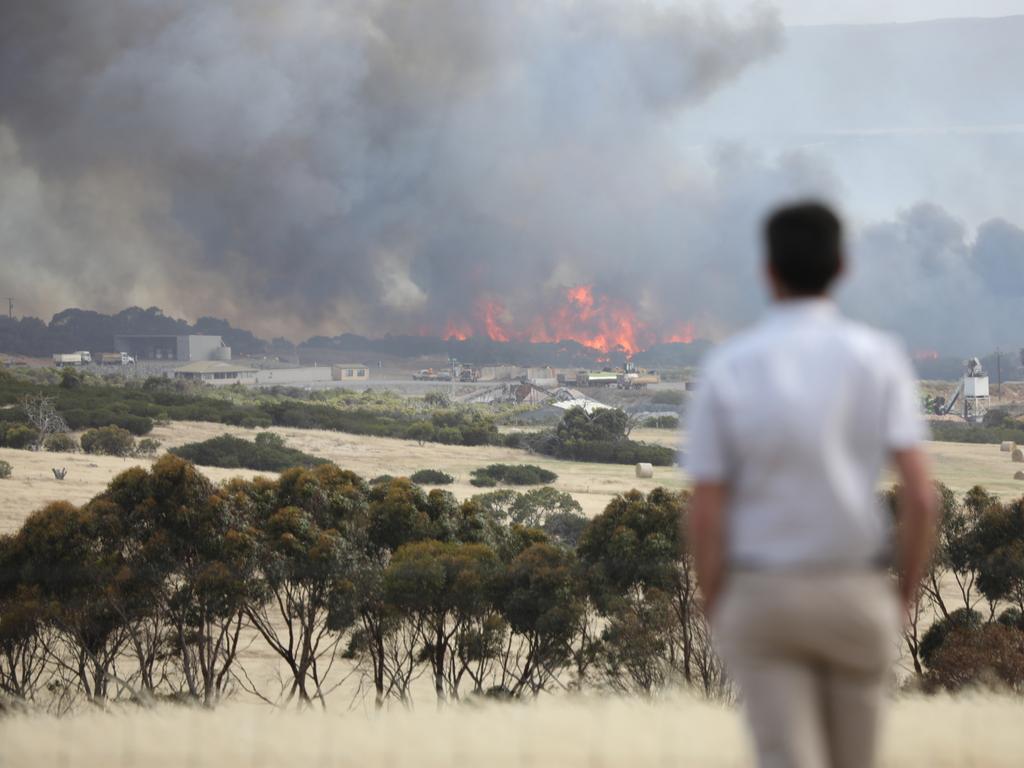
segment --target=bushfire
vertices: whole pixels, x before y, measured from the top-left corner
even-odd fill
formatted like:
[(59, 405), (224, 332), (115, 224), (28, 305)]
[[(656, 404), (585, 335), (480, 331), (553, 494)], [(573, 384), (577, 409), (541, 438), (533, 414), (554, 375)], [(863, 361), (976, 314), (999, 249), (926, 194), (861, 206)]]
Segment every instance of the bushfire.
[(477, 302), (472, 318), (450, 317), (442, 333), (442, 338), (463, 340), (475, 336), (484, 336), (494, 341), (526, 341), (542, 343), (554, 343), (570, 340), (605, 353), (620, 351), (631, 355), (660, 343), (691, 343), (695, 333), (691, 323), (682, 323), (668, 332), (659, 332), (638, 317), (634, 308), (622, 299), (595, 292), (592, 285), (576, 285), (565, 290), (560, 301), (548, 311), (522, 323), (513, 318), (503, 303), (496, 299), (482, 299)]

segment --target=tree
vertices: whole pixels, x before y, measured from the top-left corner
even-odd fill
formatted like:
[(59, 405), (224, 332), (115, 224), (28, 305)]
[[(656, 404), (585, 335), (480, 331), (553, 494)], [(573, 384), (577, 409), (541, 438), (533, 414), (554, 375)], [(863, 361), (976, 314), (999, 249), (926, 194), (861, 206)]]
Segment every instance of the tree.
[(248, 607), (256, 597), (256, 534), (246, 520), (246, 500), (227, 487), (217, 490), (190, 463), (169, 454), (154, 463), (149, 471), (136, 467), (116, 477), (107, 490), (89, 504), (90, 511), (111, 531), (111, 541), (120, 548), (124, 562), (121, 573), (131, 587), (123, 596), (118, 608), (125, 619), (136, 619), (140, 602), (150, 605), (164, 626), (165, 643), (180, 668), (184, 695), (212, 707), (229, 689)]
[(470, 622), (487, 611), (489, 593), (499, 570), (499, 562), (493, 551), (484, 545), (424, 541), (407, 544), (397, 550), (384, 575), (384, 587), (387, 600), (401, 612), (421, 622), (438, 702), (444, 702), (449, 694), (457, 696), (458, 692), (449, 677), (448, 691), (445, 686), (453, 639)]
[(929, 687), (957, 691), (969, 686), (985, 685), (1018, 693), (1024, 691), (1024, 631), (998, 622), (962, 625), (952, 628), (931, 657), (926, 682)]
[(557, 679), (573, 658), (573, 648), (585, 607), (582, 588), (574, 555), (547, 543), (534, 543), (516, 556), (497, 580), (497, 602), (518, 644), (509, 643), (501, 661), (499, 688), (513, 696), (520, 696), (524, 692), (539, 693), (552, 681)]
[[(658, 643), (657, 635), (664, 631), (660, 610), (647, 610), (642, 601), (666, 599), (676, 621), (671, 634), (664, 642), (669, 665), (678, 671), (687, 684), (699, 683), (707, 696), (726, 693), (728, 688), (723, 668), (711, 645), (710, 630), (698, 602), (695, 569), (683, 535), (689, 496), (659, 487), (646, 496), (635, 490), (615, 497), (601, 514), (594, 518), (581, 537), (577, 552), (585, 571), (588, 592), (600, 614), (620, 619), (635, 643), (640, 641), (635, 632), (646, 628), (653, 636), (643, 641), (650, 648)], [(629, 666), (619, 666), (615, 669), (630, 670)], [(655, 679), (645, 672), (646, 679)], [(641, 689), (646, 684), (638, 680)]]
[[(256, 530), (260, 599), (252, 600), (246, 613), (268, 646), (281, 658), (292, 673), (292, 684), (287, 698), (297, 697), (304, 706), (315, 699), (325, 708), (326, 686), (344, 631), (355, 622), (354, 591), (359, 554), (353, 542), (358, 537), (355, 529), (363, 520), (362, 482), (351, 473), (326, 467), (307, 472), (292, 470), (282, 486), (264, 481), (231, 483), (224, 490), (239, 498)], [(293, 505), (304, 500), (304, 506)]]
[(977, 572), (977, 587), (990, 603), (990, 615), (994, 614), (997, 601), (1007, 601), (1024, 611), (1024, 500), (1019, 499), (1007, 505), (989, 504), (979, 517), (972, 532), (970, 549), (967, 557)]
[(62, 416), (57, 411), (55, 398), (38, 394), (25, 396), (21, 401), (22, 408), (30, 425), (35, 431), (35, 438), (33, 450), (40, 451), (50, 435), (69, 432), (68, 425)]
[(53, 502), (29, 517), (12, 541), (9, 568), (15, 569), (17, 584), (46, 603), (46, 618), (58, 635), (60, 642), (52, 645), (50, 657), (54, 664), (72, 676), (88, 699), (98, 704), (106, 700), (113, 682), (118, 689), (125, 687), (112, 670), (127, 638), (110, 596), (122, 564), (121, 558), (102, 547), (103, 528), (89, 511), (64, 502)]

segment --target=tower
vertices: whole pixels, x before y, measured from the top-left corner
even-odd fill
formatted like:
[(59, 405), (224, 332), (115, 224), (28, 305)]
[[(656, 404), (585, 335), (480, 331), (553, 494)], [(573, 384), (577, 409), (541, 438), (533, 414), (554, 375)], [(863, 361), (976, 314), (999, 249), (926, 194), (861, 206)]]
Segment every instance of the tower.
[(979, 359), (975, 357), (965, 361), (965, 370), (962, 382), (963, 402), (963, 419), (972, 422), (981, 422), (989, 407), (989, 378), (982, 368)]

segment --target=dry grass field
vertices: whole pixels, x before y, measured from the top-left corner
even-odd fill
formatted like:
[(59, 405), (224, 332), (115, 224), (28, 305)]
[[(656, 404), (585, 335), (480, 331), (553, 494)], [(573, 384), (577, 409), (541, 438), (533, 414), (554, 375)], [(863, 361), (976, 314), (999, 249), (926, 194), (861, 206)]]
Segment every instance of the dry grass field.
[[(585, 768), (692, 766), (696, 768), (740, 767), (751, 764), (739, 715), (732, 709), (682, 698), (650, 702), (617, 698), (577, 699), (562, 697), (529, 704), (459, 705), (440, 712), (431, 707), (382, 714), (278, 711), (236, 704), (211, 712), (182, 707), (86, 713), (60, 719), (45, 716), (13, 717), (0, 720), (0, 767), (53, 765), (67, 768), (174, 767), (309, 766), (344, 765), (428, 768), (446, 766), (502, 768)], [(1018, 699), (966, 698), (902, 698), (894, 704), (885, 734), (882, 765), (886, 768), (1008, 768), (1019, 766), (1024, 749), (1024, 704)]]
[[(725, 707), (678, 697), (651, 703), (612, 698), (599, 700), (559, 697), (528, 706), (465, 703), (438, 713), (426, 695), (415, 712), (393, 711), (377, 716), (366, 710), (370, 702), (340, 691), (327, 714), (283, 712), (261, 706), (245, 693), (214, 713), (170, 705), (152, 710), (124, 709), (111, 713), (85, 712), (61, 720), (39, 715), (0, 719), (0, 767), (38, 765), (85, 766), (228, 766), (355, 763), (370, 766), (486, 765), (491, 766), (737, 766), (750, 764), (738, 714)], [(510, 449), (446, 446), (311, 430), (278, 429), (291, 446), (332, 460), (369, 478), (379, 474), (406, 475), (423, 468), (443, 469), (458, 478), (452, 489), (460, 499), (479, 491), (468, 483), (470, 470), (492, 462), (535, 463), (558, 472), (557, 488), (573, 493), (589, 516), (598, 513), (614, 494), (634, 487), (681, 486), (686, 479), (676, 469), (658, 469), (653, 480), (637, 480), (631, 467), (556, 461)], [(1017, 766), (1024, 751), (1024, 701), (994, 698), (903, 698), (895, 704), (885, 745), (885, 766)], [(56, 498), (81, 503), (101, 491), (116, 473), (146, 460), (0, 450), (0, 458), (13, 464), (14, 477), (0, 482), (0, 533), (13, 531), (31, 511)], [(1007, 499), (1024, 492), (1024, 482), (1011, 480), (1017, 466), (996, 445), (929, 444), (937, 477), (960, 493), (978, 482)], [(205, 423), (175, 423), (156, 429), (153, 435), (167, 448), (228, 432), (252, 438), (253, 431)], [(245, 668), (254, 680), (270, 683), (280, 673), (278, 658), (254, 637), (243, 643)], [(670, 445), (677, 437), (666, 430), (642, 430), (634, 437)], [(206, 468), (202, 470), (214, 481), (253, 472)], [(50, 467), (68, 467), (67, 480), (55, 481)]]
[[(679, 469), (656, 468), (654, 479), (637, 479), (632, 466), (560, 461), (507, 448), (450, 446), (354, 435), (330, 431), (275, 428), (293, 447), (329, 459), (368, 478), (382, 474), (407, 475), (424, 468), (442, 469), (456, 477), (456, 483), (447, 487), (461, 499), (481, 491), (469, 484), (471, 470), (492, 463), (533, 463), (555, 471), (560, 476), (554, 486), (573, 495), (589, 517), (598, 514), (615, 494), (633, 488), (647, 491), (659, 485), (681, 487), (685, 480)], [(0, 533), (14, 531), (28, 514), (51, 500), (64, 499), (80, 504), (100, 492), (114, 475), (135, 464), (147, 464), (149, 460), (66, 454), (36, 453), (0, 448), (0, 458), (13, 465), (13, 476), (0, 484)], [(1015, 498), (1024, 492), (1024, 481), (1013, 480), (1013, 474), (1024, 465), (1011, 463), (1009, 456), (995, 445), (929, 442), (936, 477), (960, 493), (978, 483), (1004, 498)], [(255, 431), (206, 422), (175, 422), (155, 429), (151, 435), (167, 448), (228, 433), (252, 439)], [(678, 436), (671, 430), (634, 430), (633, 438), (674, 446)], [(252, 476), (253, 471), (204, 468), (204, 472), (215, 481), (234, 476)], [(55, 481), (51, 467), (67, 467), (67, 480)]]

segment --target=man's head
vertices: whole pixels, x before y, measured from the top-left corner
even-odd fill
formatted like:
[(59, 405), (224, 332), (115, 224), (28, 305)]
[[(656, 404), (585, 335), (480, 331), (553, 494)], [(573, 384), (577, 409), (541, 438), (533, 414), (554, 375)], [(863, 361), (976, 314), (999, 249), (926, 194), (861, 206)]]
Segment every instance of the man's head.
[(765, 236), (767, 248), (767, 267), (776, 298), (794, 298), (824, 296), (843, 270), (842, 228), (838, 217), (825, 205), (813, 201), (783, 207), (771, 214), (765, 223)]

